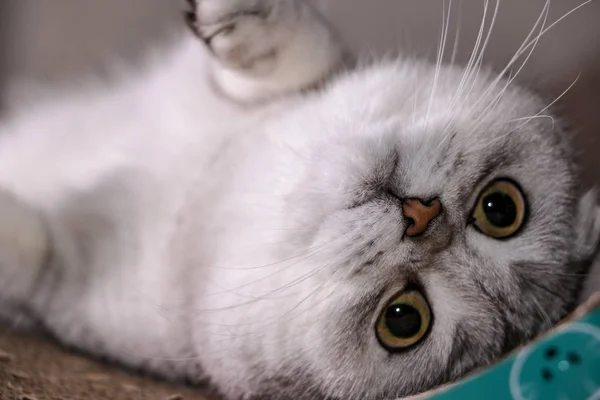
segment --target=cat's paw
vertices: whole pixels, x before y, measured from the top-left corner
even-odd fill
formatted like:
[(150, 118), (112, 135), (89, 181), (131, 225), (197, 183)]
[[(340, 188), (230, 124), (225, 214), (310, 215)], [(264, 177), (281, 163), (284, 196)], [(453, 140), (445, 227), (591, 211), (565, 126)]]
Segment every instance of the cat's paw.
[(11, 194), (0, 189), (0, 297), (12, 300), (26, 298), (30, 293), (48, 250), (48, 243), (47, 232), (42, 218), (40, 214)]
[(214, 55), (223, 65), (233, 69), (239, 69), (250, 73), (262, 75), (267, 74), (273, 70), (279, 50), (284, 43), (289, 39), (290, 29), (298, 12), (295, 1), (291, 0), (195, 0), (194, 7), (195, 20), (193, 24), (197, 33), (206, 43)]
[(285, 93), (306, 89), (314, 86), (326, 78), (338, 67), (342, 65), (342, 48), (332, 34), (329, 28), (310, 5), (303, 0), (188, 0), (193, 8), (188, 17), (189, 23), (210, 49), (216, 63), (213, 77), (224, 93), (237, 100), (248, 101), (260, 100)]

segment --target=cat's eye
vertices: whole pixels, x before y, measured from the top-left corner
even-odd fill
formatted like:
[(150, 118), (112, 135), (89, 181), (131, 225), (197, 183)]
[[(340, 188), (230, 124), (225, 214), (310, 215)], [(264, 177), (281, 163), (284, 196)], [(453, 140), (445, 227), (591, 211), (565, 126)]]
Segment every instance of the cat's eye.
[(475, 227), (488, 236), (499, 239), (507, 238), (516, 234), (522, 226), (525, 218), (527, 205), (523, 194), (520, 188), (514, 182), (504, 179), (500, 179), (493, 182), (485, 188), (479, 197), (476, 205), (473, 217)]
[(416, 290), (411, 290), (396, 295), (386, 306), (382, 311), (377, 321), (376, 330), (377, 338), (383, 347), (392, 352), (404, 350), (420, 342), (426, 335), (429, 330), (431, 322), (431, 312), (428, 302), (420, 292)]

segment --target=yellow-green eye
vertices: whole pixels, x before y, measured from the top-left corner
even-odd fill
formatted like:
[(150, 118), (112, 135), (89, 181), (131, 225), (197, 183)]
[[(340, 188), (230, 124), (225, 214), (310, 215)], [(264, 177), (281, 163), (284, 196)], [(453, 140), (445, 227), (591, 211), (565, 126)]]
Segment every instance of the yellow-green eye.
[(484, 234), (494, 238), (507, 238), (517, 233), (523, 224), (525, 218), (527, 205), (523, 194), (520, 188), (514, 183), (508, 180), (501, 179), (493, 182), (484, 190), (478, 199), (474, 214), (474, 225)]
[(431, 322), (431, 315), (430, 308), (427, 301), (419, 291), (414, 290), (399, 294), (383, 309), (378, 319), (376, 327), (376, 334), (379, 341), (388, 351), (398, 351), (403, 350), (420, 342), (425, 336), (429, 329)]

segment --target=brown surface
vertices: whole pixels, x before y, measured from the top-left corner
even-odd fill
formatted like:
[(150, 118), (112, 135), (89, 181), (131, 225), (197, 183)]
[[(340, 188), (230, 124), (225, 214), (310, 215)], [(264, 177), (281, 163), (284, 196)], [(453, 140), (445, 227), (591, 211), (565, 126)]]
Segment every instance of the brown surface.
[(151, 400), (208, 400), (200, 393), (200, 389), (176, 386), (146, 378), (72, 354), (52, 344), (37, 338), (11, 333), (0, 328), (0, 400)]

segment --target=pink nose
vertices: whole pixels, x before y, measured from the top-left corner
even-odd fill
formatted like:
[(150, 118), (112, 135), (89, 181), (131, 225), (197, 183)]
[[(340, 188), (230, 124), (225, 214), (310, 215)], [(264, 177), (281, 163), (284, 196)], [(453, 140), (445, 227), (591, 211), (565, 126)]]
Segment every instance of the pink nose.
[(437, 199), (425, 204), (422, 200), (416, 199), (407, 199), (402, 206), (404, 216), (412, 222), (405, 231), (406, 235), (412, 237), (417, 236), (425, 232), (431, 221), (441, 213), (442, 207), (441, 202)]

